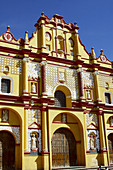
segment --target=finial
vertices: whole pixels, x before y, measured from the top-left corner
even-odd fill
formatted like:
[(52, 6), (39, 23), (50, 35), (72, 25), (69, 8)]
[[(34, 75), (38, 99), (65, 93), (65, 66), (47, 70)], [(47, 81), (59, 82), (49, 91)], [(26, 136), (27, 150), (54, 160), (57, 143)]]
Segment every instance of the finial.
[(44, 16), (44, 12), (42, 12), (41, 15)]
[(10, 32), (10, 26), (8, 24), (7, 28), (7, 32)]
[(25, 39), (25, 44), (28, 44), (28, 31), (25, 31), (25, 38), (24, 41)]
[(103, 49), (100, 50), (102, 56), (103, 54), (104, 56)]
[(77, 26), (77, 22), (75, 22), (74, 25)]
[(94, 47), (92, 47), (91, 50), (92, 50), (92, 54), (91, 55), (93, 59), (96, 59), (96, 53), (95, 55)]

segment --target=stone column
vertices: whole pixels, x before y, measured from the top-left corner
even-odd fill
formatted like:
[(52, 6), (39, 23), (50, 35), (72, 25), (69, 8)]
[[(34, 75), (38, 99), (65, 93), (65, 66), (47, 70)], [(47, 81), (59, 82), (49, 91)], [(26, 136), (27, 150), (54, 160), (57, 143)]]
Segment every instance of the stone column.
[(66, 59), (65, 53), (66, 55), (66, 49), (65, 42), (65, 38), (63, 38), (63, 42), (64, 50), (64, 55)]
[(105, 134), (104, 129), (105, 131), (104, 127), (105, 129), (103, 119), (103, 115), (102, 111), (99, 111), (98, 120), (99, 118), (99, 127), (100, 141), (100, 148), (102, 155), (102, 159), (100, 160), (102, 160), (101, 164), (105, 165), (103, 166), (108, 166), (107, 157), (107, 151), (106, 147), (107, 149), (105, 139)]
[[(66, 55), (69, 55), (70, 51), (69, 47), (69, 43), (68, 40), (69, 42), (66, 31), (65, 34), (65, 49)], [(67, 57), (66, 56), (66, 58), (67, 58)]]
[(42, 77), (42, 96), (46, 95), (46, 66), (47, 62), (46, 61), (42, 61), (41, 63)]
[(41, 26), (41, 52), (45, 52), (46, 48), (45, 43), (45, 25), (43, 23)]
[(28, 147), (28, 110), (26, 108), (24, 111), (24, 153), (25, 153), (29, 152)]
[(47, 123), (47, 111), (46, 111), (42, 109), (42, 148), (43, 162), (43, 169), (49, 170), (49, 159), (48, 144), (48, 132), (47, 128), (48, 130)]
[(55, 45), (56, 44), (55, 39), (56, 41), (55, 36), (55, 31), (56, 30), (52, 29), (52, 55), (55, 56), (56, 56), (56, 52)]
[(28, 76), (27, 72), (28, 68), (27, 63), (29, 62), (29, 58), (23, 58), (23, 94), (26, 95), (28, 94)]
[(82, 78), (82, 67), (80, 67), (77, 69), (78, 74), (78, 78), (79, 92), (79, 96), (81, 100), (83, 97), (83, 91)]
[(96, 71), (92, 74), (94, 74), (94, 83), (96, 95), (96, 99), (99, 103), (101, 100), (100, 99), (100, 95), (99, 84), (98, 79), (99, 73), (98, 75), (98, 70), (94, 70)]
[(75, 33), (75, 39), (74, 44), (75, 42), (75, 48), (74, 46), (75, 49), (76, 59), (80, 60), (81, 59), (80, 50), (80, 46), (79, 48), (80, 45), (78, 33)]

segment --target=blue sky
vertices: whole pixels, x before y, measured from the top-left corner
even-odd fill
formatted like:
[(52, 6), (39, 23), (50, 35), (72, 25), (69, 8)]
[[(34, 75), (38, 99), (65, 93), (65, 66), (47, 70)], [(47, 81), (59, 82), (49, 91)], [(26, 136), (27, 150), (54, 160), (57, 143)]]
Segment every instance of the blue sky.
[(1, 6), (0, 13), (0, 35), (2, 35), (6, 30), (8, 25), (10, 25), (11, 29), (11, 31), (15, 37), (16, 39), (23, 38), (24, 38), (25, 32), (26, 31), (30, 32), (29, 33), (29, 38), (35, 30), (35, 29), (34, 25), (43, 11), (50, 19), (54, 14), (58, 14), (64, 17), (64, 19), (67, 23), (71, 22), (73, 23), (76, 21), (79, 27), (80, 27), (79, 31), (79, 35), (82, 42), (85, 46), (87, 51), (91, 53), (91, 47), (95, 48), (97, 58), (100, 54), (100, 50), (102, 49), (104, 50), (104, 54), (108, 57), (109, 60), (113, 61), (113, 0), (52, 0), (39, 0), (17, 0), (19, 1), (13, 0), (5, 0), (0, 2)]

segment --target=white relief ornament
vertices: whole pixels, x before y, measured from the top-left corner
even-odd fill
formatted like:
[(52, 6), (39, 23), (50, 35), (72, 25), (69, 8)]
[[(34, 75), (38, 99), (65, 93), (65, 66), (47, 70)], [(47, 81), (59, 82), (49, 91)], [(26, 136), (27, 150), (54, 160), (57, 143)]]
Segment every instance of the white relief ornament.
[(82, 75), (83, 81), (83, 85), (86, 86), (93, 86), (94, 88), (94, 81), (93, 74), (88, 72), (83, 72)]
[(106, 62), (107, 59), (106, 58), (104, 55), (101, 55), (101, 61)]
[(5, 33), (4, 36), (3, 36), (5, 40), (10, 42), (10, 40), (11, 42), (13, 38), (11, 34), (9, 33)]
[(37, 64), (29, 62), (28, 65), (28, 76), (31, 78), (35, 78), (33, 79), (40, 77), (41, 77), (41, 71), (40, 64)]

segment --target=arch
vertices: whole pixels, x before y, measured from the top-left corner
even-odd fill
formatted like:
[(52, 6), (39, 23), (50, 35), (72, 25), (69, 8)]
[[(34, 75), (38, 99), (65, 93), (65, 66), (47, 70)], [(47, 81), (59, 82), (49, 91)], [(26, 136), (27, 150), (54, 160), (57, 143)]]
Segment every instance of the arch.
[[(54, 133), (52, 137), (52, 166), (54, 167), (65, 166), (63, 167), (68, 166), (75, 166), (77, 162), (76, 149), (76, 141), (73, 134), (69, 129), (65, 128), (61, 128), (57, 129)], [(60, 158), (60, 162), (59, 160)]]
[[(2, 107), (1, 106), (0, 111), (2, 117), (2, 110), (3, 110), (7, 109), (9, 112), (9, 121), (7, 122), (8, 124), (3, 125), (5, 126), (0, 125), (0, 131), (5, 131), (5, 130), (9, 132), (13, 135), (15, 139), (15, 143), (18, 144), (20, 144), (20, 128), (22, 125), (22, 119), (18, 112), (15, 110), (11, 108), (7, 107)], [(10, 118), (10, 115), (11, 117), (13, 113), (13, 118), (15, 119)], [(15, 121), (15, 125), (14, 123)], [(13, 123), (13, 127), (12, 125)]]
[(15, 140), (12, 134), (6, 131), (1, 131), (0, 134), (0, 169), (8, 169), (6, 170), (10, 169), (14, 170), (15, 168)]
[(19, 112), (9, 107), (5, 106), (6, 107), (2, 106), (1, 106), (0, 110), (3, 109), (12, 110), (10, 111), (15, 112), (19, 119), (21, 125), (22, 121), (22, 118), (20, 114), (18, 113)]
[(71, 96), (71, 91), (67, 86), (63, 85), (60, 85), (56, 86), (54, 90), (54, 95), (56, 91), (60, 91), (64, 93), (66, 98), (66, 107), (72, 108), (70, 107), (72, 107)]
[(70, 88), (68, 86), (64, 85), (58, 85), (54, 88), (53, 93), (55, 93), (55, 91), (61, 89), (61, 91), (65, 93), (66, 91), (66, 95), (67, 93), (68, 97), (71, 97), (72, 96), (72, 92)]

